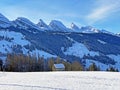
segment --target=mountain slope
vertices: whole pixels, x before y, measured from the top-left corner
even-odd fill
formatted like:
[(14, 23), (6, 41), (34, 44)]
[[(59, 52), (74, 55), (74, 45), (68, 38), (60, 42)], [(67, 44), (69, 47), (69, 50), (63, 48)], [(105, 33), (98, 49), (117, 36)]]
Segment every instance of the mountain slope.
[(80, 28), (76, 25), (73, 23), (71, 25), (71, 30), (72, 28), (73, 32), (82, 32)]
[(37, 26), (43, 30), (51, 30), (51, 28), (41, 19), (40, 19), (37, 25)]
[[(6, 28), (7, 27), (4, 27), (0, 28), (0, 44), (1, 42), (0, 49), (0, 58), (4, 60), (8, 53), (14, 53), (31, 54), (36, 54), (37, 56), (40, 55), (46, 58), (51, 57), (56, 57), (58, 56), (68, 61), (69, 62), (74, 62), (72, 61), (77, 60), (80, 62), (86, 67), (88, 67), (91, 63), (95, 63), (103, 70), (107, 70), (105, 69), (111, 66), (112, 66), (119, 69), (120, 71), (120, 64), (119, 66), (120, 60), (120, 37), (117, 37), (119, 36), (108, 33), (101, 33), (100, 30), (90, 27), (83, 27), (79, 30), (83, 30), (82, 31), (78, 32), (69, 31), (72, 29), (69, 29), (60, 22), (55, 20), (52, 21), (49, 26), (45, 24), (42, 20), (39, 21), (41, 22), (37, 25), (33, 23), (29, 20), (25, 18), (19, 18), (15, 20), (12, 25)], [(78, 27), (74, 25), (73, 24), (73, 29), (77, 29)], [(7, 20), (6, 18), (5, 21), (9, 22), (8, 18)], [(48, 30), (44, 29), (47, 28)], [(49, 28), (50, 26), (50, 30)]]
[(68, 28), (67, 30), (66, 26), (63, 25), (63, 23), (57, 20), (52, 20), (49, 25), (52, 29), (54, 31), (67, 32), (68, 32)]
[(15, 21), (13, 21), (15, 27), (18, 27), (22, 29), (30, 29), (28, 28), (40, 29), (36, 26), (38, 25), (36, 25), (26, 18), (22, 17), (17, 18)]
[(86, 27), (81, 27), (82, 32), (85, 33), (99, 33), (101, 31), (97, 29), (92, 27), (93, 26), (84, 26)]
[(11, 26), (11, 22), (4, 16), (1, 14), (0, 15), (0, 28), (6, 28)]
[[(104, 70), (110, 66), (114, 66), (115, 68), (119, 68), (120, 70), (120, 66), (118, 64), (120, 61), (119, 59), (113, 58), (113, 56), (119, 58), (120, 52), (120, 46), (119, 41), (120, 43), (120, 39), (119, 37), (108, 34), (102, 33), (95, 33), (91, 34), (87, 33), (76, 33), (70, 32), (72, 33), (48, 32), (44, 32), (40, 31), (37, 33), (33, 33), (25, 30), (19, 29), (16, 30), (16, 28), (9, 29), (15, 32), (16, 32), (22, 33), (25, 37), (26, 41), (27, 39), (31, 45), (25, 45), (24, 48), (27, 49), (26, 52), (38, 50), (42, 50), (54, 56), (55, 55), (65, 59), (69, 61), (69, 62), (73, 62), (74, 60), (78, 60), (82, 63), (87, 67), (89, 64), (94, 62)], [(104, 65), (104, 69), (103, 67)]]

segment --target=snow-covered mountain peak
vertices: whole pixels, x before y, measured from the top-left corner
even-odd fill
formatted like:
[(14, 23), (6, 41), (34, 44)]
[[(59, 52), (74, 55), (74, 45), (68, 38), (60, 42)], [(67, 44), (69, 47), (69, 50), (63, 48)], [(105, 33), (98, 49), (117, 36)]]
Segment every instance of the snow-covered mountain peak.
[(120, 33), (118, 33), (116, 34), (120, 36)]
[(112, 34), (113, 36), (113, 33), (103, 29), (102, 28), (101, 33)]
[(18, 27), (25, 29), (32, 28), (39, 29), (37, 25), (36, 25), (28, 19), (23, 17), (18, 17), (14, 22), (15, 27), (16, 26), (20, 26)]
[(71, 25), (71, 29), (75, 30), (79, 30), (79, 27), (73, 23)]
[(28, 19), (23, 17), (19, 17), (14, 21), (9, 21), (5, 16), (0, 13), (0, 28), (7, 28), (11, 26), (18, 27), (18, 28), (27, 30), (35, 28), (34, 29), (45, 31), (43, 30), (47, 31), (51, 31), (62, 32), (76, 32), (80, 33), (78, 32), (87, 33), (105, 33), (119, 36), (116, 34), (114, 34), (108, 31), (104, 30), (100, 30), (95, 28), (91, 26), (85, 26), (80, 28), (76, 25), (73, 23), (72, 23), (70, 28), (68, 28), (60, 21), (56, 20), (52, 20), (48, 26), (41, 18), (38, 23), (39, 24), (35, 24)]
[(73, 31), (77, 32), (81, 32), (81, 30), (78, 26), (73, 23), (71, 23), (71, 27), (70, 27)]
[(39, 27), (47, 27), (47, 24), (41, 19), (40, 19), (37, 25)]
[(4, 28), (8, 28), (7, 27), (11, 26), (11, 22), (4, 16), (0, 13), (0, 27)]
[(117, 33), (116, 36), (120, 37), (120, 33)]
[(38, 27), (44, 30), (49, 30), (50, 29), (48, 25), (41, 19), (40, 19), (37, 25)]
[(52, 29), (54, 31), (61, 31), (65, 32), (68, 31), (65, 25), (61, 22), (57, 20), (52, 20), (49, 25)]
[(92, 27), (93, 26), (84, 26), (86, 27), (81, 27), (82, 32), (85, 33), (99, 33), (101, 31), (97, 29)]

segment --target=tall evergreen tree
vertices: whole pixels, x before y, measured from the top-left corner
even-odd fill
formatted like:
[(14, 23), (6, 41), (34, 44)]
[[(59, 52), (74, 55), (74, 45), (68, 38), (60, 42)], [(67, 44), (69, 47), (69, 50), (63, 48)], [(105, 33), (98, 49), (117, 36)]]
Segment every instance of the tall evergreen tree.
[(91, 71), (100, 71), (100, 68), (97, 67), (95, 63), (93, 63), (89, 66), (88, 70)]

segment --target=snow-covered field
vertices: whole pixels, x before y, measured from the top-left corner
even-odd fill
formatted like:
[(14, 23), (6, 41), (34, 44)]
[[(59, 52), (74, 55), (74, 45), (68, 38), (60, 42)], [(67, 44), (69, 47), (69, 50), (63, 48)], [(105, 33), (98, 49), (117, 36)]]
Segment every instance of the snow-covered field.
[(120, 73), (114, 72), (116, 73), (110, 72), (28, 72), (24, 73), (8, 72), (0, 72), (0, 90), (120, 90)]

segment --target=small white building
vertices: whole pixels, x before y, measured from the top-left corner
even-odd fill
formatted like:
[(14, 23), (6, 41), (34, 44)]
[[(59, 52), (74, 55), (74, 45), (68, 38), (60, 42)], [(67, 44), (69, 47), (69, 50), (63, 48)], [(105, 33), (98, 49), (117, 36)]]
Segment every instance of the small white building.
[(54, 64), (52, 68), (52, 71), (65, 71), (65, 67), (64, 64), (60, 63), (58, 64)]

